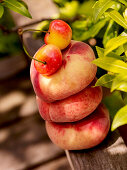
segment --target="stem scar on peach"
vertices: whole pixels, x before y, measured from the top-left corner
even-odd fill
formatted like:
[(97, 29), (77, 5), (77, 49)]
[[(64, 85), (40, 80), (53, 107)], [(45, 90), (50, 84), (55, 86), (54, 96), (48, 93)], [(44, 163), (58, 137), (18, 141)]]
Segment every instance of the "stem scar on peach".
[(55, 73), (60, 67), (62, 64), (62, 54), (60, 50), (57, 46), (50, 44), (49, 45), (45, 45), (40, 48), (36, 53), (34, 56), (34, 58), (38, 60), (43, 62), (43, 63), (36, 61), (34, 61), (34, 64), (36, 69), (40, 74), (48, 76)]
[(70, 26), (65, 22), (61, 20), (54, 20), (50, 23), (48, 33), (47, 32), (44, 38), (45, 43), (48, 44), (53, 44), (60, 48), (61, 50), (64, 49), (70, 44), (72, 36), (72, 31)]

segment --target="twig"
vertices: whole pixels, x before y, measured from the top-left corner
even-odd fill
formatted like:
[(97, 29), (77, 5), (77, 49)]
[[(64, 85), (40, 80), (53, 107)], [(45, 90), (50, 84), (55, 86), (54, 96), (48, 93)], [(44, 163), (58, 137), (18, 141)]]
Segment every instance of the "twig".
[[(34, 25), (46, 20), (51, 21), (55, 19), (47, 18), (43, 18), (26, 24), (20, 26), (22, 28), (28, 27), (29, 26)], [(19, 27), (17, 27), (17, 26), (13, 28), (12, 31), (17, 32), (19, 28)]]

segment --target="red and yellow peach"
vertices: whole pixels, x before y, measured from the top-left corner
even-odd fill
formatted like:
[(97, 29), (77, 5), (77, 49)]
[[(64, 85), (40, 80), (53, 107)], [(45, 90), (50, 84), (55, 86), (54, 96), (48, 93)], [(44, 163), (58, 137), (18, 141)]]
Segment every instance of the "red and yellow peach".
[(109, 130), (110, 124), (109, 113), (105, 106), (102, 104), (100, 104), (96, 110), (91, 114), (85, 118), (77, 122), (65, 123), (60, 123), (50, 122), (46, 121), (46, 129), (49, 136), (53, 143), (64, 149), (70, 150), (74, 150), (87, 149), (95, 146), (102, 142), (106, 136)]
[(32, 61), (30, 72), (32, 84), (36, 94), (38, 97), (47, 102), (53, 102), (57, 100), (61, 100), (66, 98), (79, 92), (89, 85), (92, 81), (94, 78), (96, 74), (97, 68), (92, 62), (95, 58), (94, 52), (93, 51), (90, 46), (85, 43), (77, 41), (71, 41), (71, 43), (68, 48), (67, 48), (62, 52), (63, 56), (63, 59), (61, 67), (59, 68), (57, 72), (56, 72), (50, 76), (45, 76), (37, 72), (34, 65), (34, 61)]
[(93, 87), (95, 84), (96, 80), (94, 80), (91, 84), (80, 92), (65, 99), (50, 103), (47, 103), (39, 98), (40, 97), (37, 97), (37, 101), (38, 107), (40, 114), (44, 120), (56, 122), (72, 122), (80, 120), (85, 117), (92, 113), (100, 103), (102, 99), (102, 88), (100, 87)]

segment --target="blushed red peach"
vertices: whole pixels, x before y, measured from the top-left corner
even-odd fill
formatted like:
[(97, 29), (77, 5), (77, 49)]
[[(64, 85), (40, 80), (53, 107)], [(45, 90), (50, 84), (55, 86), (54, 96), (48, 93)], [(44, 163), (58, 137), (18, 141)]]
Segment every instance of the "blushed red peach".
[(59, 122), (72, 122), (80, 120), (88, 115), (93, 112), (100, 103), (102, 99), (102, 88), (100, 87), (93, 87), (95, 84), (96, 80), (94, 78), (94, 80), (91, 84), (81, 91), (80, 92), (65, 99), (50, 103), (46, 103), (46, 102), (37, 97), (37, 102), (39, 111), (42, 118), (48, 121)]
[(46, 121), (46, 129), (49, 136), (53, 143), (57, 145), (63, 149), (72, 150), (74, 150), (87, 149), (95, 146), (102, 142), (106, 136), (109, 130), (110, 124), (109, 113), (105, 106), (102, 104), (100, 104), (96, 110), (91, 114), (85, 118), (77, 122), (65, 123), (60, 123), (50, 122)]
[(70, 26), (65, 22), (61, 20), (54, 20), (50, 23), (49, 28), (48, 32), (50, 33), (46, 33), (44, 40), (46, 44), (53, 44), (60, 48), (60, 49), (64, 49), (65, 48), (70, 44), (72, 36), (72, 31)]
[(61, 100), (66, 98), (79, 92), (89, 85), (92, 81), (94, 78), (96, 74), (97, 68), (92, 62), (95, 58), (94, 52), (93, 51), (91, 47), (85, 43), (77, 41), (71, 41), (71, 43), (68, 48), (67, 48), (61, 53), (63, 54), (62, 65), (60, 69), (56, 72), (50, 76), (42, 76), (44, 75), (38, 73), (34, 66), (34, 61), (32, 61), (30, 71), (31, 79), (33, 86), (35, 92), (38, 97), (47, 102), (53, 102), (57, 100)]

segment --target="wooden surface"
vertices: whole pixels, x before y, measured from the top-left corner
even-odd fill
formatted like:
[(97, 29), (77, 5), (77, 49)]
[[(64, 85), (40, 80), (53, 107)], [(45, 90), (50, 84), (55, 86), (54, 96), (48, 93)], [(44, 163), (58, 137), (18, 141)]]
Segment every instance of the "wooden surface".
[(114, 132), (109, 134), (107, 138), (99, 145), (94, 148), (86, 150), (76, 151), (66, 151), (67, 156), (71, 166), (73, 170), (126, 170), (127, 168), (127, 148), (122, 138), (117, 131)]

